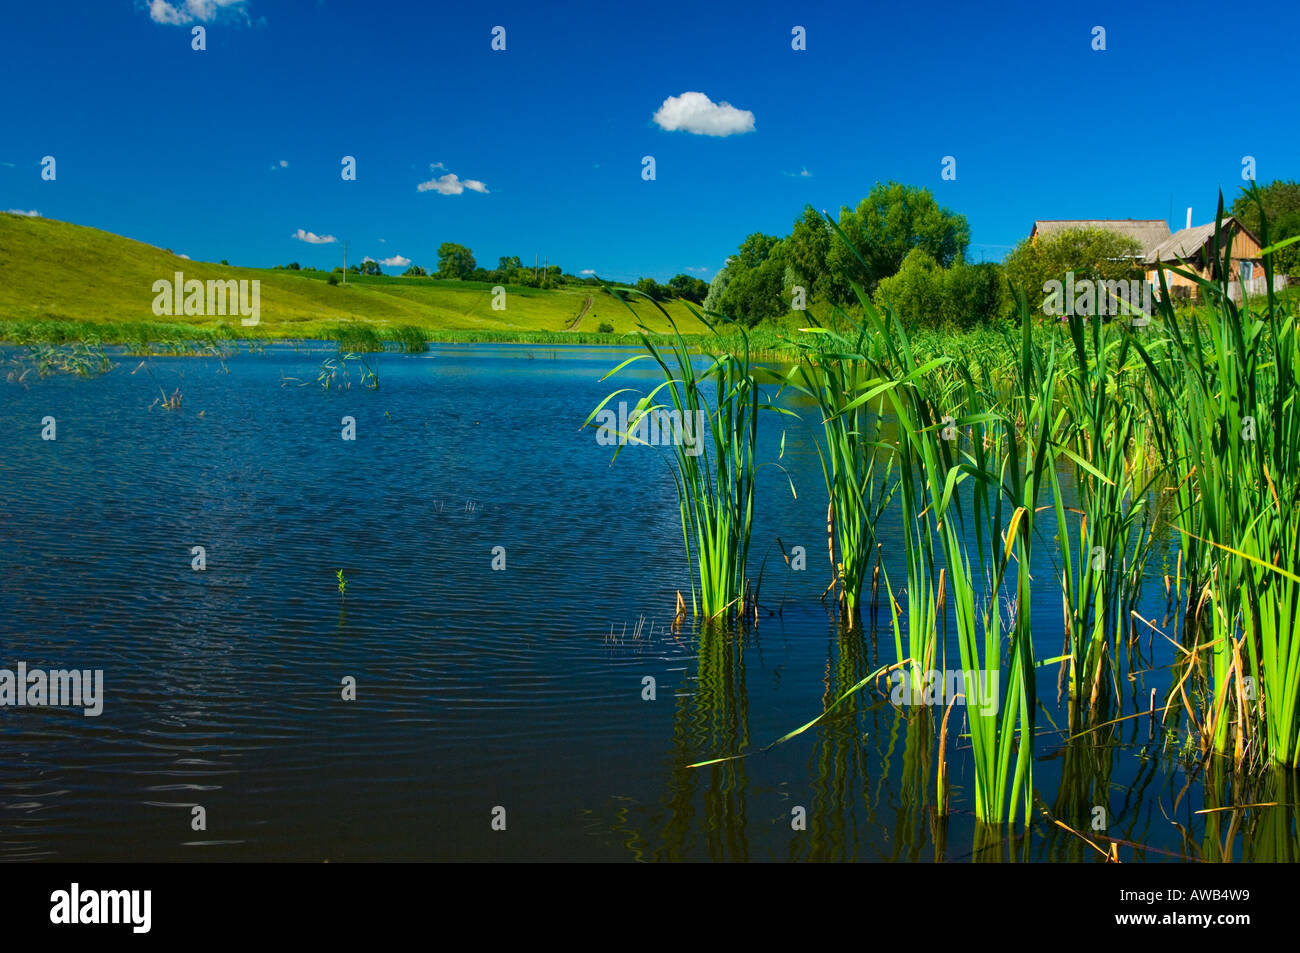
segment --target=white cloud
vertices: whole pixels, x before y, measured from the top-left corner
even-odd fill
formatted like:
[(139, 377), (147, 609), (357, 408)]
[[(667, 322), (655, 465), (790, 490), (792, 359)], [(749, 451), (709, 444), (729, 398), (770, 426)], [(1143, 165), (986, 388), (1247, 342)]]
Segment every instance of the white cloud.
[(177, 0), (173, 3), (166, 0), (148, 0), (148, 6), (151, 19), (157, 23), (173, 25), (184, 25), (195, 22), (208, 23), (216, 21), (224, 12), (236, 18), (248, 22), (248, 15), (245, 5), (248, 0)]
[(13, 208), (6, 211), (11, 214), (29, 217), (41, 217), (39, 212), (36, 210), (25, 210)]
[[(467, 179), (461, 180), (456, 173), (447, 172), (443, 175), (417, 185), (417, 192), (435, 191), (444, 195), (455, 195), (463, 193), (467, 189), (485, 194), (489, 192), (487, 186), (479, 180)], [(440, 162), (429, 165), (432, 172), (447, 168)]]
[(584, 269), (580, 271), (580, 275), (595, 275), (595, 271), (592, 269)]
[(379, 265), (391, 267), (406, 267), (411, 264), (411, 260), (399, 254), (379, 261)]
[(754, 114), (747, 110), (739, 110), (725, 102), (715, 104), (705, 94), (698, 92), (686, 92), (678, 96), (669, 96), (653, 117), (654, 122), (666, 131), (685, 131), (696, 134), (722, 137), (738, 133), (754, 131)]
[(278, 160), (278, 162), (274, 164), (270, 167), (272, 171), (274, 171), (279, 168), (288, 168), (290, 163), (286, 160)]
[(806, 178), (810, 178), (814, 176), (805, 167), (801, 167), (801, 171), (797, 173), (783, 171), (782, 174), (789, 177)]
[(686, 269), (687, 272), (699, 273), (702, 274), (708, 271), (707, 266), (703, 266), (695, 267), (687, 266)]
[(165, 0), (148, 0), (147, 5), (150, 17), (156, 23), (170, 25), (186, 25), (194, 22), (211, 23), (218, 19), (224, 12), (248, 22), (248, 15), (245, 5), (248, 0), (176, 0), (172, 2)]
[(313, 233), (300, 228), (290, 237), (312, 244), (324, 244), (337, 242), (337, 240), (334, 236), (324, 235), (319, 236)]

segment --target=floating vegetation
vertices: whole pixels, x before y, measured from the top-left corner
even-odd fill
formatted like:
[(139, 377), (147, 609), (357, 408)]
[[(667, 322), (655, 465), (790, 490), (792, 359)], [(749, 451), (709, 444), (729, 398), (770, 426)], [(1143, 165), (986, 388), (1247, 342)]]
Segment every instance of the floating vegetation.
[(351, 389), (355, 380), (358, 387), (374, 390), (379, 388), (379, 378), (377, 372), (359, 355), (349, 353), (336, 357), (329, 357), (324, 360), (314, 381), (309, 381), (281, 375), (281, 386), (292, 384), (299, 386), (307, 386), (314, 382), (327, 391), (345, 391)]

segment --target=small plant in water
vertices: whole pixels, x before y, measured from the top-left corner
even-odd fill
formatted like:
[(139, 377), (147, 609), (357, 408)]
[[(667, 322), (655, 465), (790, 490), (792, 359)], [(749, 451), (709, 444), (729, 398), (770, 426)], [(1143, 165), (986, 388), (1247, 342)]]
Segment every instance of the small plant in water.
[(342, 569), (336, 571), (336, 577), (338, 582), (337, 586), (341, 600), (345, 600), (346, 596), (346, 590), (348, 582)]

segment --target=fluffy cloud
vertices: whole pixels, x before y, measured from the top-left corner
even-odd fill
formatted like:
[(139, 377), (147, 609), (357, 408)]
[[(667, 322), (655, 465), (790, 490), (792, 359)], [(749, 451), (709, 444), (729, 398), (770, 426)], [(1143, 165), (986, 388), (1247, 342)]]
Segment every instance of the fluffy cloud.
[(595, 271), (592, 269), (584, 269), (579, 273), (582, 275), (595, 275)]
[[(481, 181), (469, 179), (461, 180), (456, 173), (447, 173), (417, 185), (417, 192), (435, 191), (444, 195), (455, 195), (463, 193), (466, 189), (485, 194), (489, 192), (487, 186)], [(435, 163), (430, 166), (431, 171), (437, 171), (446, 167), (441, 163)]]
[(291, 237), (301, 241), (313, 244), (324, 244), (337, 242), (337, 240), (334, 236), (326, 235), (318, 235), (300, 228)]
[(407, 267), (411, 264), (411, 260), (399, 254), (382, 260), (378, 263), (383, 266), (392, 267)]
[(6, 211), (11, 214), (29, 217), (41, 217), (39, 212), (36, 210), (25, 210), (13, 208)]
[(783, 171), (782, 174), (789, 177), (806, 178), (810, 178), (814, 176), (805, 167), (801, 167), (801, 171), (797, 173)]
[(246, 0), (176, 0), (172, 2), (165, 0), (148, 0), (147, 5), (151, 20), (157, 23), (169, 25), (186, 25), (194, 22), (211, 23), (224, 13), (229, 14), (248, 22), (248, 15), (245, 6)]
[(666, 131), (684, 131), (696, 134), (722, 137), (734, 134), (754, 131), (754, 114), (747, 110), (739, 110), (725, 102), (715, 104), (705, 94), (698, 92), (686, 92), (678, 96), (669, 96), (653, 117), (654, 122)]

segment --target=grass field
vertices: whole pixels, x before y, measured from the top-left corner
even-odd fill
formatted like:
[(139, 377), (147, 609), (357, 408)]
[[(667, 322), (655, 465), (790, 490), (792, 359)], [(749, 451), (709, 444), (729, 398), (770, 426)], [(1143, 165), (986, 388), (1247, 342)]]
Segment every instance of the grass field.
[[(491, 284), (419, 278), (348, 276), (346, 285), (329, 286), (327, 273), (245, 268), (189, 260), (159, 248), (96, 229), (64, 222), (0, 213), (0, 338), (15, 339), (15, 330), (46, 322), (104, 325), (102, 338), (113, 339), (112, 325), (145, 326), (155, 324), (194, 326), (208, 331), (269, 338), (330, 338), (340, 322), (365, 321), (383, 337), (398, 328), (418, 328), (431, 339), (474, 340), (538, 340), (579, 343), (606, 340), (635, 330), (638, 318), (655, 331), (668, 331), (668, 320), (645, 299), (634, 300), (635, 315), (605, 290), (587, 287), (547, 290), (507, 286), (504, 310), (494, 310)], [(154, 316), (154, 281), (171, 279), (178, 270), (188, 279), (260, 279), (260, 325), (241, 329), (239, 316)], [(679, 300), (664, 305), (685, 334), (705, 330)], [(589, 295), (593, 303), (575, 329), (566, 330), (583, 309)], [(615, 335), (596, 334), (601, 323), (613, 325)]]

